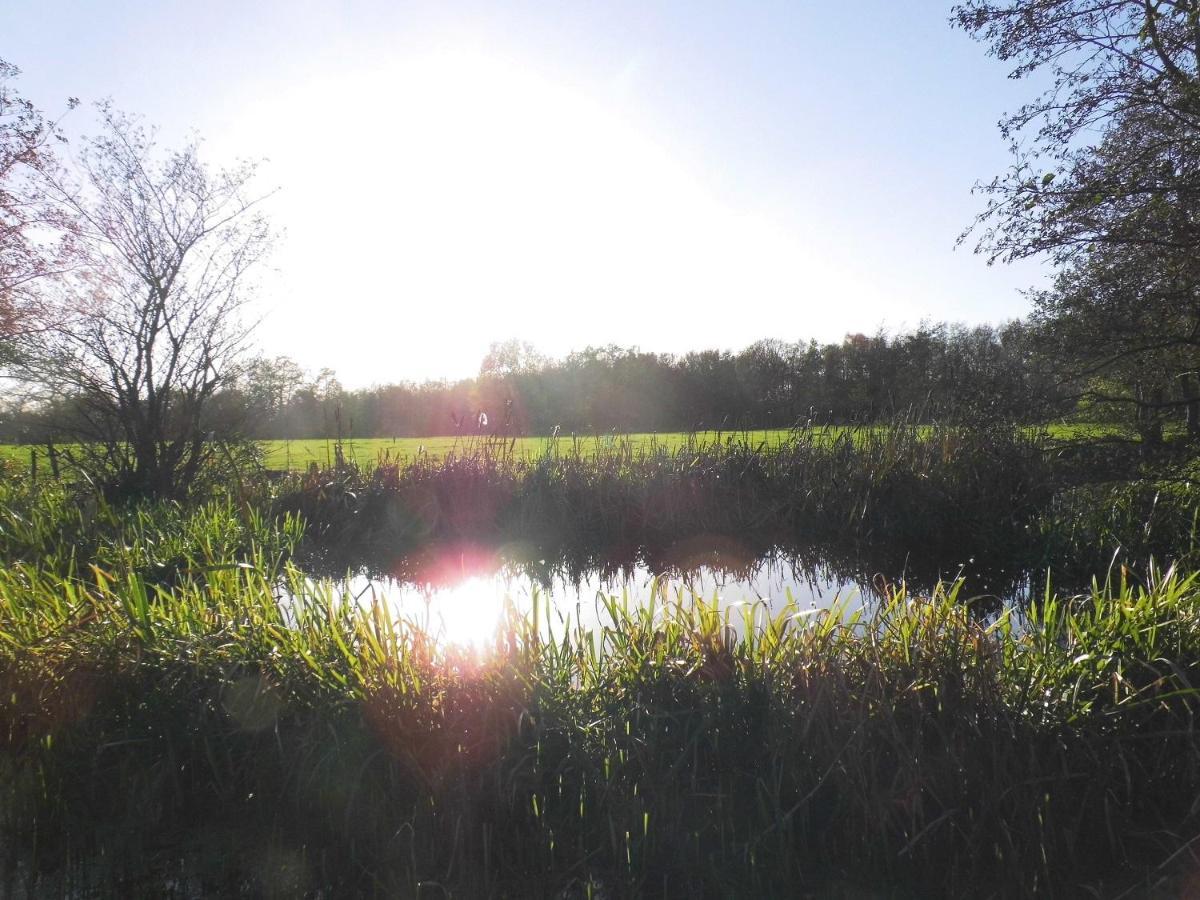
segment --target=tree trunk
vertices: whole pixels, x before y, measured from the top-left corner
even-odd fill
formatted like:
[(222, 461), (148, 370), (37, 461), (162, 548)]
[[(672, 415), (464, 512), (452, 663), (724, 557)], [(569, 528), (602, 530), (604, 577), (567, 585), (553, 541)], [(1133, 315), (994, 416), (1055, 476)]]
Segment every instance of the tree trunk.
[(1200, 438), (1200, 397), (1197, 390), (1197, 383), (1195, 375), (1189, 373), (1180, 376), (1180, 383), (1185, 403), (1185, 417), (1188, 439), (1194, 441)]
[(1163, 442), (1162, 422), (1159, 414), (1163, 394), (1162, 389), (1157, 387), (1148, 389), (1139, 384), (1135, 387), (1135, 396), (1137, 401), (1136, 418), (1136, 428), (1142, 441), (1144, 450), (1149, 451), (1160, 447)]

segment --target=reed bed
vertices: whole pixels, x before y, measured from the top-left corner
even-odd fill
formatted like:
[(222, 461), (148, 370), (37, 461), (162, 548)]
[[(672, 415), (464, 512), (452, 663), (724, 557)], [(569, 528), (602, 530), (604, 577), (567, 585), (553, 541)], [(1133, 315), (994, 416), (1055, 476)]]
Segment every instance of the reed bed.
[(182, 576), (237, 565), (241, 560), (264, 555), (279, 564), (292, 555), (303, 533), (303, 525), (296, 517), (271, 515), (265, 494), (255, 504), (226, 495), (220, 499), (188, 506), (175, 501), (113, 505), (92, 494), (80, 495), (59, 481), (33, 487), (21, 480), (0, 478), (0, 564), (62, 575), (95, 568), (137, 572), (152, 582), (168, 585)]
[(1130, 550), (1172, 545), (1189, 561), (1195, 504), (1189, 480), (1111, 490), (1071, 476), (1029, 436), (896, 428), (833, 442), (798, 440), (772, 449), (729, 438), (714, 446), (638, 447), (615, 440), (600, 454), (562, 441), (539, 459), (519, 460), (498, 441), (446, 459), (317, 470), (279, 488), (201, 503), (110, 506), (55, 483), (0, 482), (0, 896), (902, 896), (1185, 896), (1200, 865), (1200, 745), (1193, 725), (1200, 697), (1200, 576), (1103, 562), (1108, 575), (1078, 594), (1046, 590), (1031, 603), (984, 618), (961, 580), (914, 592), (889, 584), (868, 604), (851, 597), (825, 611), (723, 606), (660, 580), (645, 597), (599, 595), (600, 625), (561, 619), (548, 597), (523, 616), (513, 608), (487, 648), (464, 649), (298, 565), (317, 554), (400, 552), (441, 536), (528, 540), (604, 553), (650, 540), (712, 548), (714, 534), (777, 540), (780, 522), (799, 540), (892, 541), (915, 552), (969, 553), (990, 539), (1001, 552), (1044, 552), (1051, 539), (1080, 566), (1096, 537)]
[(266, 524), (250, 524), (265, 533), (216, 559), (199, 549), (166, 581), (128, 557), (109, 569), (15, 563), (0, 571), (0, 890), (10, 896), (796, 896), (1032, 896), (1179, 889), (1199, 830), (1200, 748), (1194, 728), (1200, 667), (1200, 582), (1168, 569), (1139, 584), (1110, 581), (1077, 598), (1048, 595), (1028, 610), (985, 623), (967, 613), (953, 584), (920, 598), (896, 588), (865, 610), (852, 599), (828, 611), (723, 610), (660, 582), (641, 604), (626, 596), (601, 597), (605, 624), (591, 629), (550, 616), (548, 603), (526, 617), (512, 613), (487, 650), (457, 649), (379, 605), (348, 597), (339, 582), (313, 580), (277, 555)]
[(929, 575), (955, 571), (971, 557), (986, 553), (996, 560), (1026, 564), (1030, 558), (1030, 526), (1055, 493), (1054, 473), (1035, 437), (1006, 428), (988, 432), (899, 425), (842, 431), (837, 439), (797, 432), (788, 442), (757, 445), (734, 434), (722, 440), (666, 445), (616, 439), (600, 450), (563, 439), (535, 459), (508, 452), (506, 443), (484, 443), (444, 457), (397, 461), (383, 455), (374, 466), (348, 465), (312, 471), (288, 484), (275, 509), (306, 520), (311, 546), (335, 565), (383, 563), (433, 539), (531, 543), (552, 556), (580, 548), (620, 557), (630, 547), (664, 547), (705, 537), (726, 536), (756, 548), (777, 544), (826, 548), (842, 556), (849, 547), (893, 552), (885, 567), (895, 572), (936, 560)]

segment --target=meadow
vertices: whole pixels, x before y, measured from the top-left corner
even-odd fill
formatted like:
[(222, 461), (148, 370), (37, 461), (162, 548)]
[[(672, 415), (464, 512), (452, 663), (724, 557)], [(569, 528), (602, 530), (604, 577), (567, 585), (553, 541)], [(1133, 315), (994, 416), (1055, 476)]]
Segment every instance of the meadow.
[[(682, 448), (701, 449), (732, 441), (754, 447), (775, 448), (796, 440), (832, 442), (848, 434), (858, 439), (876, 429), (871, 426), (826, 425), (794, 429), (774, 429), (646, 433), (619, 433), (542, 436), (445, 435), (415, 438), (349, 438), (342, 441), (345, 460), (366, 466), (382, 459), (411, 461), (420, 456), (440, 459), (451, 453), (470, 454), (481, 445), (504, 447), (515, 457), (531, 458), (551, 452), (568, 452), (592, 455), (619, 444), (629, 445), (635, 453), (674, 452)], [(272, 440), (260, 442), (266, 468), (295, 470), (307, 468), (313, 462), (328, 467), (336, 460), (337, 439)], [(1056, 440), (1070, 440), (1120, 434), (1120, 429), (1087, 423), (1054, 423), (1044, 430)], [(929, 431), (929, 426), (915, 426), (919, 432)]]
[[(263, 467), (276, 471), (302, 471), (315, 464), (323, 468), (333, 467), (340, 446), (344, 461), (361, 465), (371, 465), (382, 459), (397, 462), (410, 462), (422, 458), (441, 459), (452, 453), (471, 454), (478, 448), (489, 447), (523, 458), (532, 458), (556, 449), (593, 454), (621, 441), (648, 451), (661, 448), (671, 450), (686, 446), (703, 447), (733, 439), (758, 445), (776, 446), (793, 438), (794, 432), (785, 429), (731, 432), (715, 432), (539, 436), (505, 437), (479, 434), (391, 438), (368, 437), (289, 439), (264, 440), (256, 442), (261, 451)], [(48, 463), (46, 446), (39, 444), (0, 444), (0, 460), (9, 460), (14, 466), (29, 468), (31, 450), (36, 453), (43, 468)], [(847, 430), (839, 425), (820, 429), (827, 439), (834, 439)]]
[[(673, 452), (683, 448), (699, 449), (732, 442), (754, 447), (775, 448), (799, 439), (809, 442), (831, 442), (849, 435), (856, 441), (885, 426), (826, 425), (792, 429), (773, 429), (646, 433), (625, 433), (500, 436), (484, 434), (438, 435), (423, 437), (368, 437), (257, 440), (264, 467), (274, 471), (302, 471), (314, 464), (325, 469), (336, 464), (339, 444), (344, 461), (366, 467), (381, 460), (404, 463), (423, 458), (439, 460), (450, 454), (468, 455), (485, 446), (525, 460), (553, 452), (594, 455), (616, 445), (631, 446), (636, 453)], [(1132, 437), (1118, 426), (1058, 421), (1030, 431), (1060, 442), (1105, 437)], [(48, 450), (43, 444), (0, 444), (0, 459), (28, 470), (31, 452), (35, 452), (43, 469), (48, 465)], [(932, 426), (912, 426), (920, 433), (927, 433)]]
[[(352, 438), (341, 441), (344, 460), (361, 465), (370, 465), (381, 459), (402, 462), (412, 462), (421, 457), (441, 459), (452, 453), (470, 455), (478, 448), (489, 447), (516, 457), (528, 459), (557, 451), (594, 455), (619, 443), (629, 444), (637, 452), (671, 451), (688, 446), (701, 448), (732, 439), (753, 444), (773, 447), (792, 439), (793, 433), (785, 428), (771, 431), (617, 434), (566, 436), (519, 436), (507, 438), (493, 435), (439, 436), (416, 438)], [(338, 442), (334, 439), (262, 441), (264, 466), (277, 470), (305, 470), (312, 462), (326, 468), (335, 462)], [(842, 434), (844, 428), (825, 429), (827, 440)]]

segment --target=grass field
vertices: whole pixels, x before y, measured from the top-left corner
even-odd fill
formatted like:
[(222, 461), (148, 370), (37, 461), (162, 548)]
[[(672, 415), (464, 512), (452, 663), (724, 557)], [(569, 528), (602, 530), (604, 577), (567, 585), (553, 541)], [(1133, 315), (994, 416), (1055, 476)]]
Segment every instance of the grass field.
[[(345, 460), (360, 463), (372, 463), (382, 458), (402, 461), (423, 454), (436, 459), (443, 458), (452, 452), (472, 452), (486, 446), (521, 457), (537, 456), (557, 448), (558, 452), (589, 455), (618, 443), (630, 445), (635, 453), (663, 449), (672, 451), (691, 442), (693, 446), (700, 447), (731, 439), (753, 445), (775, 446), (787, 440), (793, 432), (782, 429), (767, 431), (677, 433), (579, 436), (497, 438), (473, 435), (464, 437), (440, 436), (417, 438), (360, 438), (343, 441)], [(334, 461), (335, 441), (330, 439), (264, 441), (265, 463), (271, 469), (301, 469), (313, 462), (323, 465)], [(832, 438), (846, 431), (841, 426), (818, 430), (823, 437)]]
[[(559, 453), (578, 452), (585, 456), (617, 444), (629, 443), (634, 453), (663, 449), (670, 451), (689, 445), (699, 448), (727, 441), (759, 446), (775, 447), (798, 435), (795, 429), (611, 434), (550, 437), (540, 436), (509, 438), (436, 436), (419, 438), (356, 438), (343, 441), (343, 452), (347, 461), (373, 463), (386, 456), (393, 460), (413, 459), (421, 453), (437, 460), (452, 452), (470, 452), (484, 445), (511, 451), (514, 455), (527, 457), (540, 455), (556, 447)], [(333, 461), (335, 441), (331, 439), (263, 440), (266, 467), (273, 469), (303, 469), (314, 461), (323, 466)], [(1049, 426), (1046, 431), (1053, 440), (1066, 440), (1117, 435), (1121, 430), (1111, 426), (1078, 423), (1063, 423)], [(832, 425), (806, 429), (798, 433), (818, 442), (833, 440), (849, 432), (865, 434), (873, 427)], [(923, 431), (932, 426), (917, 426)]]
[[(731, 439), (753, 445), (777, 446), (795, 432), (784, 429), (770, 431), (681, 433), (566, 436), (555, 438), (540, 436), (508, 438), (472, 435), (392, 438), (352, 438), (343, 440), (343, 453), (347, 461), (366, 464), (385, 458), (395, 461), (411, 460), (422, 454), (434, 459), (443, 458), (452, 452), (471, 453), (486, 446), (521, 457), (537, 456), (557, 446), (558, 452), (590, 455), (615, 443), (629, 443), (635, 452), (659, 448), (674, 450), (691, 442), (693, 446), (700, 447)], [(264, 450), (264, 463), (268, 469), (304, 469), (314, 462), (323, 467), (334, 462), (336, 441), (332, 438), (268, 440), (259, 442)], [(31, 450), (36, 449), (41, 467), (48, 465), (46, 448), (40, 445), (0, 444), (0, 459), (10, 459), (22, 466), (29, 467)], [(810, 431), (821, 439), (831, 439), (845, 432), (847, 427), (831, 426)]]
[[(698, 448), (726, 441), (742, 442), (752, 446), (777, 446), (797, 434), (793, 429), (772, 430), (613, 434), (550, 437), (541, 436), (502, 438), (475, 435), (390, 438), (351, 438), (343, 441), (343, 453), (346, 461), (367, 464), (386, 458), (395, 461), (411, 460), (422, 454), (434, 459), (443, 458), (452, 452), (470, 453), (486, 445), (519, 457), (537, 456), (557, 447), (558, 452), (589, 455), (615, 444), (628, 444), (634, 453), (663, 449), (671, 451), (690, 444)], [(275, 470), (303, 470), (313, 463), (324, 466), (334, 463), (336, 441), (332, 438), (262, 441), (265, 467)], [(1112, 427), (1075, 423), (1051, 425), (1048, 431), (1052, 438), (1063, 440), (1118, 432)], [(864, 433), (871, 427), (834, 425), (811, 428), (801, 432), (811, 440), (824, 441), (835, 439), (849, 431)], [(0, 459), (10, 459), (24, 468), (30, 465), (31, 445), (0, 444)], [(45, 447), (37, 446), (39, 466), (48, 466)]]

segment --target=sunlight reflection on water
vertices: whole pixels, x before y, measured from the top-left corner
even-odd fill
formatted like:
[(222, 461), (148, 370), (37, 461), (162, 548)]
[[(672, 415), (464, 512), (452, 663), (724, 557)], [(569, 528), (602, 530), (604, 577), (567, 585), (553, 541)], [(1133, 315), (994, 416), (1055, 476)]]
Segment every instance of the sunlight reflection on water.
[[(503, 622), (508, 604), (524, 616), (532, 613), (535, 600), (542, 605), (542, 632), (559, 635), (577, 623), (590, 630), (610, 623), (604, 597), (631, 606), (648, 604), (657, 575), (642, 563), (616, 574), (592, 572), (575, 579), (562, 575), (539, 579), (503, 566), (473, 566), (460, 559), (441, 565), (437, 580), (420, 583), (399, 578), (358, 575), (347, 579), (346, 590), (362, 604), (387, 603), (394, 615), (422, 628), (442, 642), (480, 647), (489, 643)], [(740, 632), (747, 610), (757, 622), (792, 605), (798, 612), (826, 608), (843, 601), (852, 609), (862, 606), (867, 592), (854, 583), (820, 571), (801, 571), (778, 560), (766, 560), (753, 570), (731, 573), (714, 566), (702, 566), (686, 572), (659, 573), (660, 605), (664, 581), (667, 602), (688, 604), (698, 597), (727, 613), (729, 623)]]

